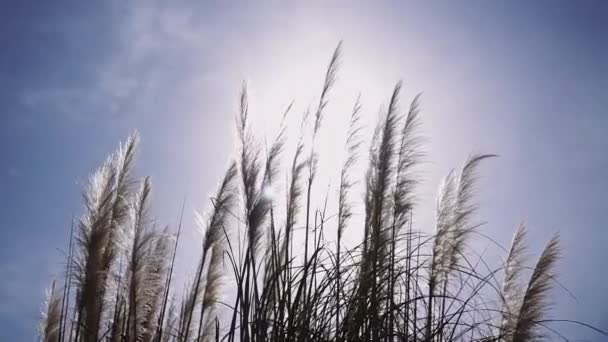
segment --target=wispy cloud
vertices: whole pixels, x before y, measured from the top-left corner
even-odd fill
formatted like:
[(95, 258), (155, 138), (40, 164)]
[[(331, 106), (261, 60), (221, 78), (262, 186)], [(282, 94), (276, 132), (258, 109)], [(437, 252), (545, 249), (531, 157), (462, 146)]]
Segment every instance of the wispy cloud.
[[(166, 6), (150, 2), (137, 1), (127, 3), (113, 2), (114, 14), (106, 24), (113, 27), (112, 34), (109, 38), (114, 49), (106, 54), (110, 57), (97, 60), (95, 56), (87, 56), (85, 51), (83, 58), (98, 61), (91, 66), (91, 62), (71, 66), (75, 69), (86, 67), (86, 71), (91, 77), (80, 79), (60, 79), (54, 82), (41, 84), (31, 84), (21, 92), (20, 101), (25, 108), (42, 113), (51, 113), (72, 120), (86, 120), (99, 115), (113, 117), (126, 113), (130, 107), (145, 104), (149, 98), (174, 86), (165, 82), (171, 82), (171, 74), (178, 74), (180, 81), (184, 83), (184, 74), (193, 77), (200, 77), (200, 70), (196, 70), (201, 60), (213, 53), (212, 44), (217, 48), (217, 40), (211, 43), (207, 36), (211, 32), (203, 27), (200, 20), (196, 20), (196, 12), (186, 7)], [(72, 35), (77, 35), (80, 27), (73, 27)], [(87, 25), (86, 21), (78, 21), (79, 25)]]

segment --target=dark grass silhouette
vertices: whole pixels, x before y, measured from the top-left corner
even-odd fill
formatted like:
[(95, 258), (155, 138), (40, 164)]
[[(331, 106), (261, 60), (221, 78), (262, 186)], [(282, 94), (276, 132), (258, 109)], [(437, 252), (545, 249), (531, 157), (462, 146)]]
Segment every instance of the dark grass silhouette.
[[(236, 160), (231, 162), (213, 200), (208, 218), (199, 220), (204, 230), (202, 253), (193, 278), (183, 292), (181, 301), (175, 300), (173, 269), (182, 226), (180, 222), (176, 235), (157, 228), (149, 212), (152, 187), (150, 180), (134, 178), (132, 169), (139, 139), (134, 134), (92, 175), (84, 192), (84, 211), (69, 245), (64, 287), (52, 286), (40, 330), (41, 340), (54, 342), (99, 341), (410, 341), (535, 341), (547, 336), (562, 336), (550, 326), (546, 314), (550, 304), (548, 297), (555, 282), (554, 268), (559, 256), (558, 235), (549, 241), (535, 265), (526, 265), (525, 226), (519, 226), (504, 263), (492, 267), (469, 251), (468, 243), (478, 226), (474, 196), (477, 170), (491, 155), (473, 155), (445, 178), (437, 199), (435, 227), (413, 227), (417, 179), (415, 170), (421, 158), (423, 141), (419, 135), (420, 99), (417, 95), (405, 111), (400, 104), (401, 83), (396, 85), (390, 97), (389, 106), (377, 124), (367, 156), (368, 167), (363, 179), (364, 190), (362, 222), (354, 222), (351, 193), (358, 178), (352, 167), (362, 154), (359, 101), (354, 105), (345, 142), (346, 157), (340, 174), (337, 213), (327, 213), (327, 201), (318, 209), (311, 201), (319, 155), (314, 146), (336, 78), (341, 48), (339, 44), (330, 60), (317, 107), (304, 117), (302, 126), (313, 120), (312, 137), (302, 134), (286, 171), (279, 168), (286, 141), (285, 111), (278, 136), (268, 145), (261, 145), (250, 126), (247, 89), (243, 86), (236, 128), (240, 145)], [(346, 247), (343, 242), (344, 232), (354, 225), (364, 228), (363, 239), (356, 247)], [(285, 197), (267, 195), (278, 177), (288, 176)], [(293, 244), (295, 229), (303, 229), (303, 249)], [(235, 295), (220, 296), (228, 287)]]

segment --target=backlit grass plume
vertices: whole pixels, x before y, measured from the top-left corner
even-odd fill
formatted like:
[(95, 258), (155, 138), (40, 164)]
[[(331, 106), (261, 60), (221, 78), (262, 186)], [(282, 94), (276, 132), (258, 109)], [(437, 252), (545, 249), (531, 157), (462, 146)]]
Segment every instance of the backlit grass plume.
[[(194, 274), (185, 281), (173, 275), (183, 227), (160, 229), (151, 212), (152, 180), (136, 178), (132, 173), (138, 139), (134, 134), (94, 172), (84, 190), (84, 208), (74, 239), (70, 238), (65, 284), (52, 287), (40, 327), (40, 340), (63, 342), (194, 342), (213, 341), (238, 342), (371, 341), (387, 342), (500, 341), (510, 342), (537, 341), (544, 337), (561, 336), (546, 326), (560, 248), (557, 235), (551, 239), (535, 265), (527, 265), (526, 228), (519, 226), (502, 262), (493, 267), (474, 246), (480, 246), (483, 227), (477, 214), (476, 192), (478, 168), (494, 155), (473, 153), (460, 168), (446, 175), (437, 197), (432, 227), (422, 225), (415, 220), (424, 144), (419, 124), (424, 120), (420, 95), (404, 103), (402, 82), (395, 84), (370, 138), (364, 136), (361, 117), (371, 109), (363, 108), (357, 98), (349, 115), (347, 135), (339, 140), (345, 151), (336, 185), (318, 187), (317, 174), (324, 149), (319, 138), (325, 116), (338, 115), (330, 106), (332, 90), (337, 84), (342, 45), (338, 46), (330, 59), (324, 78), (319, 79), (320, 91), (317, 106), (305, 111), (292, 152), (287, 134), (288, 113), (293, 110), (293, 102), (281, 116), (278, 134), (270, 142), (259, 136), (251, 124), (251, 112), (246, 84), (241, 91), (236, 112), (237, 148), (224, 175), (205, 215), (196, 216), (203, 231), (200, 258), (181, 260), (194, 268)], [(358, 244), (346, 243), (345, 234), (360, 237)], [(362, 148), (366, 137), (370, 139), (367, 155)], [(359, 173), (358, 163), (366, 163), (365, 172)]]
[(39, 329), (41, 340), (45, 342), (58, 341), (60, 337), (61, 308), (62, 298), (60, 291), (56, 286), (54, 281), (47, 293), (47, 297), (42, 310), (42, 318)]

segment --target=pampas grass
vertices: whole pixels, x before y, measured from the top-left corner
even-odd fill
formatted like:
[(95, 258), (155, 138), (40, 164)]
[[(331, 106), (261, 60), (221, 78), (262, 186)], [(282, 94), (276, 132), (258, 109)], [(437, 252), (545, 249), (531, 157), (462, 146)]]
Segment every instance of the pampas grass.
[[(335, 196), (332, 189), (317, 205), (312, 199), (319, 157), (323, 150), (314, 144), (329, 109), (331, 91), (336, 83), (342, 48), (340, 44), (330, 59), (316, 108), (305, 113), (293, 155), (285, 156), (287, 116), (292, 106), (284, 112), (277, 137), (268, 145), (251, 129), (247, 86), (243, 85), (236, 117), (238, 148), (211, 202), (207, 216), (199, 215), (199, 224), (203, 230), (202, 252), (192, 279), (181, 291), (174, 278), (175, 257), (182, 229), (181, 219), (174, 235), (168, 229), (158, 229), (150, 210), (152, 183), (148, 177), (138, 181), (132, 174), (138, 139), (134, 134), (92, 175), (84, 193), (84, 212), (79, 223), (74, 244), (70, 246), (63, 290), (53, 284), (40, 328), (40, 340), (61, 342), (116, 341), (200, 342), (205, 341), (386, 341), (418, 341), (433, 342), (467, 340), (520, 342), (535, 341), (555, 333), (545, 327), (560, 249), (557, 235), (550, 240), (535, 265), (527, 265), (526, 230), (522, 224), (516, 232), (503, 264), (492, 267), (470, 246), (474, 231), (481, 229), (476, 214), (475, 191), (479, 166), (493, 155), (473, 154), (460, 169), (448, 173), (438, 193), (434, 227), (418, 227), (413, 218), (417, 207), (416, 190), (424, 143), (418, 128), (422, 119), (420, 96), (416, 96), (405, 110), (401, 105), (402, 83), (397, 83), (388, 98), (388, 107), (379, 118), (366, 159), (361, 158), (363, 141), (360, 119), (363, 109), (358, 100), (354, 103), (344, 144), (345, 152)], [(353, 190), (359, 181), (364, 186), (363, 217), (355, 216)], [(347, 247), (342, 238), (353, 226), (362, 227), (363, 237), (359, 244)], [(366, 175), (358, 175), (354, 165), (361, 159), (368, 164)], [(277, 184), (286, 179), (284, 193), (280, 194)], [(304, 128), (312, 118), (312, 131), (308, 134)], [(337, 203), (335, 211), (328, 202)]]
[(42, 318), (39, 329), (41, 340), (45, 342), (58, 341), (60, 337), (61, 311), (63, 298), (58, 289), (55, 282), (53, 282), (51, 287), (47, 292), (47, 297), (42, 309)]

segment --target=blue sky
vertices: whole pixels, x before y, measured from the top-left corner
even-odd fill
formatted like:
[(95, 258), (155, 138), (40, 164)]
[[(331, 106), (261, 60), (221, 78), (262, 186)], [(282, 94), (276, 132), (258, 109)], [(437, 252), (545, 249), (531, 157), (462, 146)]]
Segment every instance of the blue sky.
[[(333, 111), (349, 107), (360, 90), (365, 110), (374, 115), (396, 80), (403, 78), (408, 96), (423, 91), (423, 130), (429, 141), (421, 194), (420, 222), (432, 222), (431, 202), (440, 177), (459, 164), (472, 151), (492, 152), (502, 156), (484, 166), (479, 199), (486, 232), (505, 244), (522, 218), (529, 222), (531, 245), (536, 251), (558, 230), (563, 237), (564, 255), (559, 268), (561, 281), (578, 299), (572, 300), (563, 292), (556, 291), (555, 317), (578, 319), (608, 330), (607, 268), (608, 216), (608, 136), (608, 3), (601, 1), (536, 1), (400, 2), (379, 4), (336, 1), (312, 4), (265, 1), (257, 4), (187, 1), (78, 1), (52, 2), (3, 1), (0, 5), (0, 291), (0, 341), (33, 341), (39, 306), (50, 279), (60, 271), (71, 216), (80, 214), (80, 189), (87, 176), (130, 131), (139, 130), (143, 141), (137, 172), (151, 175), (155, 183), (155, 209), (160, 221), (175, 225), (182, 199), (187, 196), (188, 211), (203, 208), (231, 154), (233, 117), (240, 81), (249, 80), (258, 112), (277, 113), (294, 98), (299, 112), (315, 97), (325, 64), (338, 40), (344, 39), (344, 59)], [(599, 340), (599, 336), (564, 325), (569, 337)]]

